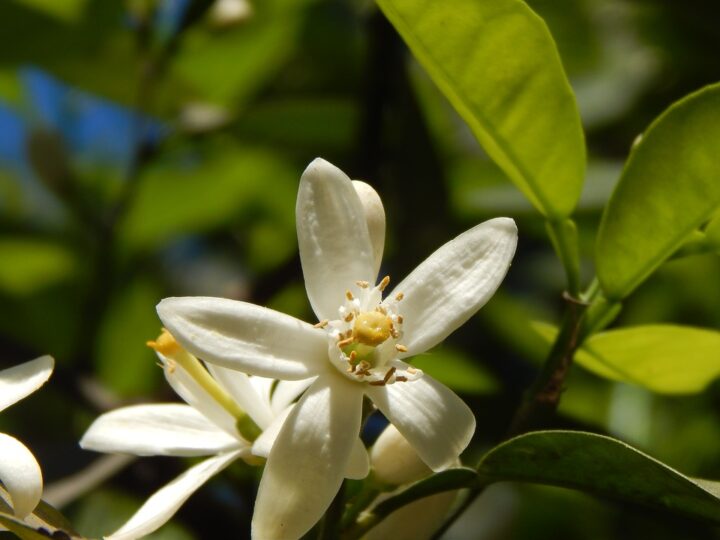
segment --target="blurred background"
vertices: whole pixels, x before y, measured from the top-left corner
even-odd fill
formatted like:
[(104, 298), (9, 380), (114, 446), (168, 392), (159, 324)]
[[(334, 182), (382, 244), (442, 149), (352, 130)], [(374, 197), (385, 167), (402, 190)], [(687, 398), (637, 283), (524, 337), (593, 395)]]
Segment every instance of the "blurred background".
[[(124, 404), (175, 400), (145, 342), (160, 333), (154, 305), (170, 295), (212, 295), (247, 300), (314, 322), (305, 296), (294, 228), (295, 195), (301, 171), (317, 155), (376, 187), (386, 205), (388, 232), (383, 272), (398, 280), (450, 237), (485, 219), (502, 215), (515, 218), (521, 231), (518, 254), (502, 289), (478, 315), (434, 352), (416, 359), (419, 366), (459, 392), (477, 412), (478, 430), (467, 456), (470, 463), (499, 440), (548, 346), (531, 328), (531, 321), (557, 322), (565, 276), (545, 235), (542, 219), (483, 153), (470, 132), (412, 58), (372, 2), (363, 0), (3, 0), (0, 4), (0, 368), (49, 353), (58, 360), (49, 385), (0, 416), (0, 431), (13, 433), (34, 451), (45, 472), (47, 498), (59, 505), (80, 532), (95, 537), (119, 527), (150, 494), (187, 467), (174, 457), (94, 462), (102, 456), (80, 450), (76, 443), (91, 421), (102, 412)], [(527, 2), (548, 22), (578, 99), (587, 137), (589, 164), (585, 190), (577, 211), (586, 285), (593, 276), (592, 253), (598, 219), (635, 137), (672, 102), (720, 76), (720, 5), (714, 0), (532, 0)], [(609, 382), (574, 367), (561, 406), (557, 426), (613, 434), (692, 476), (720, 479), (720, 384), (693, 396), (661, 397), (638, 387)], [(516, 539), (712, 538), (719, 534), (704, 525), (560, 489), (504, 484), (492, 487), (446, 535), (447, 539)], [(667, 322), (720, 328), (720, 257), (707, 255), (672, 260), (632, 295), (616, 325)], [(170, 524), (152, 537), (168, 539), (212, 538), (215, 530), (247, 538), (257, 471), (237, 464), (190, 499)], [(87, 495), (79, 490), (91, 464), (120, 472)]]

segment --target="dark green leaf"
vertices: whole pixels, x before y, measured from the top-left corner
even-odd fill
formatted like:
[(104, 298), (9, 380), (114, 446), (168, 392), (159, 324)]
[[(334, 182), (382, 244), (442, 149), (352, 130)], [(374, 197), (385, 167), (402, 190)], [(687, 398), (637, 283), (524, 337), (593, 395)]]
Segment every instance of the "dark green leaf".
[(585, 491), (613, 499), (666, 510), (696, 518), (720, 523), (720, 499), (702, 484), (678, 472), (664, 464), (620, 441), (604, 436), (588, 433), (565, 431), (543, 431), (522, 435), (498, 446), (485, 455), (479, 467), (479, 474), (484, 481), (519, 481), (559, 486)]

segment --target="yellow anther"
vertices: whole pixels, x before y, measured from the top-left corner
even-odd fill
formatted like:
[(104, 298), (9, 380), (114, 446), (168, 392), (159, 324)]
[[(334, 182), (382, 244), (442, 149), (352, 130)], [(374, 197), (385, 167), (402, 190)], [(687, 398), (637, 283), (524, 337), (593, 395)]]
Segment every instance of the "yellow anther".
[(389, 276), (385, 276), (381, 281), (379, 285), (378, 284), (378, 288), (380, 291), (384, 291), (387, 286), (388, 286), (390, 282), (390, 278)]
[(354, 296), (350, 290), (346, 290), (345, 294), (346, 298), (350, 301), (354, 300)]
[(314, 325), (314, 328), (324, 328), (328, 325), (329, 321), (326, 319), (320, 321)]
[(391, 336), (392, 326), (392, 320), (386, 315), (377, 311), (372, 312), (365, 312), (361, 313), (356, 317), (353, 329), (353, 335), (356, 341), (365, 345), (377, 346), (384, 342)]
[(342, 348), (350, 344), (354, 341), (354, 338), (352, 337), (348, 337), (350, 338), (343, 339), (339, 341), (337, 345), (338, 345), (339, 348)]
[(357, 357), (357, 351), (351, 351), (351, 352), (348, 359), (350, 363), (354, 364)]
[(402, 353), (409, 351), (407, 350), (409, 349), (405, 346), (400, 344), (396, 344), (395, 346), (396, 350)]
[(356, 283), (359, 287), (364, 289), (369, 287), (369, 282), (367, 281), (358, 280), (360, 281), (356, 281)]
[(395, 300), (399, 302), (400, 301), (404, 298), (404, 293), (400, 292), (396, 294), (395, 299)]
[(417, 373), (417, 370), (415, 368), (411, 367), (407, 367), (406, 371), (411, 374), (413, 374)]
[(182, 349), (173, 336), (169, 332), (169, 331), (163, 328), (161, 333), (155, 341), (150, 341), (146, 342), (147, 346), (168, 357), (178, 352)]

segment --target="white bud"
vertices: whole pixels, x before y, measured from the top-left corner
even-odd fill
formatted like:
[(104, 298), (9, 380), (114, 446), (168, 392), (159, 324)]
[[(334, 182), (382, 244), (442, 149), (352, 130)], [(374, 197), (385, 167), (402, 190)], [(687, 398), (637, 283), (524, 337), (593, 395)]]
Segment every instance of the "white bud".
[(416, 481), (430, 474), (431, 470), (420, 458), (413, 448), (391, 423), (378, 438), (373, 447), (370, 454), (371, 464), (375, 477), (381, 482), (392, 485), (399, 485)]

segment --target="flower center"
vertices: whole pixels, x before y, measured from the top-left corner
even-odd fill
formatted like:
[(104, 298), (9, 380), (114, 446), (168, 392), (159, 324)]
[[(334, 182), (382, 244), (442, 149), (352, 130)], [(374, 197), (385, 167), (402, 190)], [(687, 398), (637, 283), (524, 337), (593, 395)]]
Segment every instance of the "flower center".
[(378, 311), (364, 312), (357, 315), (353, 327), (353, 337), (358, 343), (375, 347), (387, 340), (391, 335), (394, 329), (392, 320), (388, 315)]
[(417, 378), (422, 373), (397, 360), (398, 354), (407, 352), (408, 348), (396, 342), (402, 337), (403, 316), (399, 313), (398, 305), (403, 298), (403, 293), (398, 293), (390, 298), (382, 299), (382, 293), (389, 283), (387, 275), (377, 286), (371, 288), (367, 282), (361, 281), (356, 282), (357, 288), (355, 292), (346, 291), (344, 303), (338, 308), (338, 319), (318, 322), (317, 327), (326, 329), (330, 336), (329, 358), (331, 362), (343, 375), (357, 382), (366, 382), (371, 385), (385, 385)]

